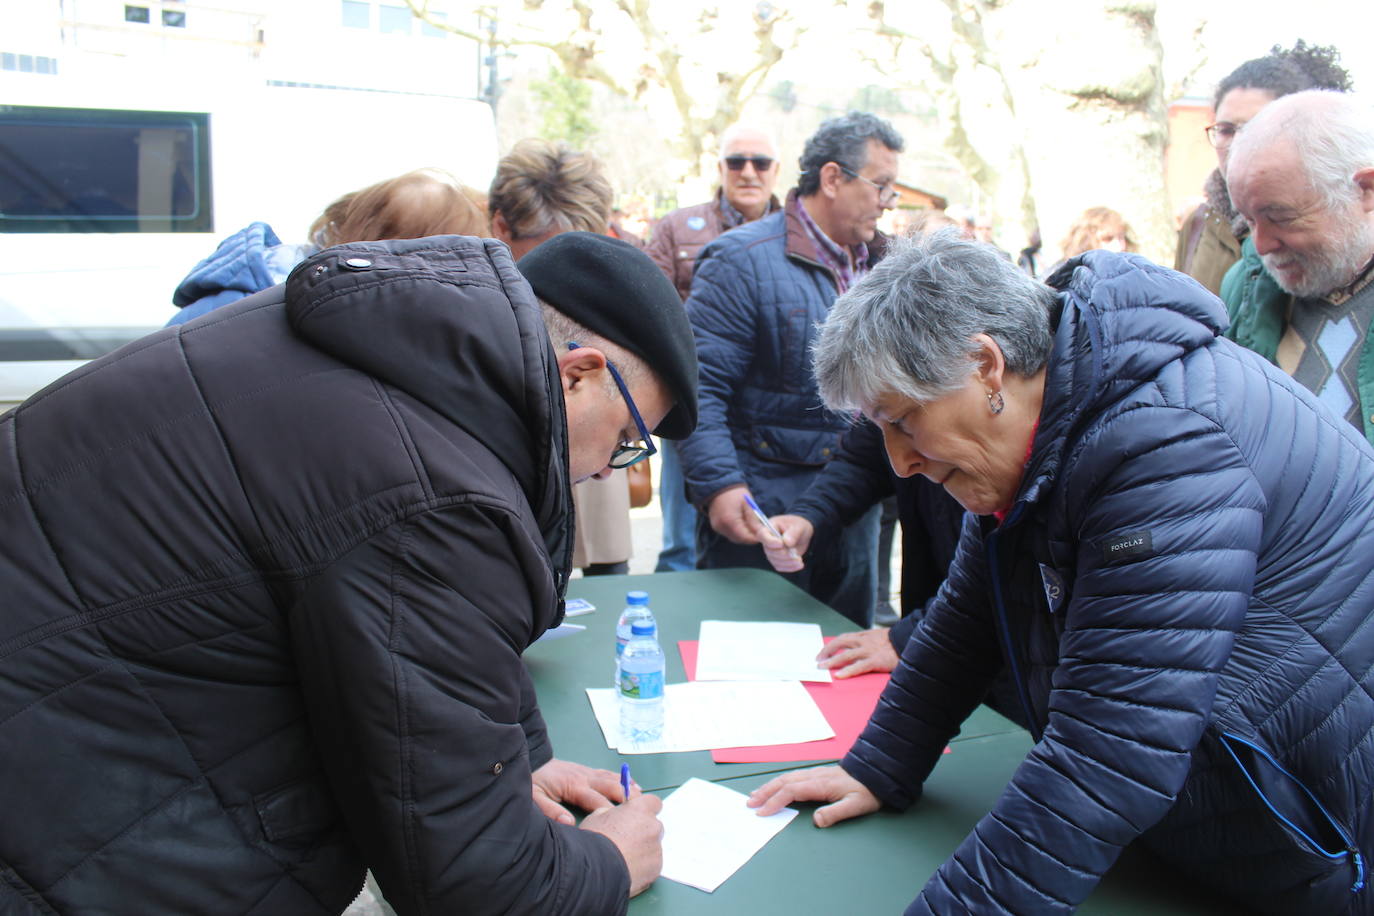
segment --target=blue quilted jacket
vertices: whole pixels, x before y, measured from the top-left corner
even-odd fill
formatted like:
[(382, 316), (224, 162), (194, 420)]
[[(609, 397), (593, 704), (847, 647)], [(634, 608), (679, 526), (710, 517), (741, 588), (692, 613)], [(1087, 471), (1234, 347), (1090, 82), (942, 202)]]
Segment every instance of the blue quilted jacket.
[(1069, 912), (1087, 896), (1127, 843), (1139, 837), (1179, 868), (1262, 911), (1305, 914), (1374, 912), (1364, 875), (1374, 840), (1374, 453), (1358, 432), (1259, 356), (1219, 337), (1227, 322), (1221, 304), (1193, 281), (1132, 256), (1094, 252), (1072, 262), (1053, 279), (1062, 292), (1040, 423), (1016, 502), (1003, 524), (969, 515), (948, 581), (912, 637), (870, 723), (843, 766), (890, 806), (907, 806), (999, 667), (1010, 665), (1036, 744), (994, 806), (926, 885), (908, 914)]
[[(794, 190), (781, 210), (721, 235), (706, 246), (699, 257), (686, 308), (694, 328), (699, 364), (699, 421), (696, 431), (679, 445), (689, 499), (701, 507), (724, 488), (745, 482), (765, 513), (784, 513), (837, 451), (841, 435), (850, 424), (846, 416), (828, 411), (822, 404), (811, 371), (810, 347), (818, 324), (824, 320), (837, 295), (834, 275), (820, 263), (795, 211), (800, 204)], [(871, 262), (882, 256), (882, 236), (869, 243)]]
[(214, 252), (198, 263), (178, 285), (172, 300), (180, 309), (168, 322), (168, 326), (188, 322), (217, 308), (283, 282), (295, 264), (314, 251), (311, 246), (283, 244), (268, 223), (255, 222), (222, 240)]

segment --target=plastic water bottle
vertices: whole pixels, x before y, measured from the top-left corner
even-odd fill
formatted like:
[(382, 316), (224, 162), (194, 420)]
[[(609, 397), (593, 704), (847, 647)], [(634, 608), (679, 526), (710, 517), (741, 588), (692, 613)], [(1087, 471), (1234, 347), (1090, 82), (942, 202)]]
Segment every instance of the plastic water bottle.
[(664, 722), (664, 700), (665, 658), (655, 636), (655, 628), (652, 622), (639, 620), (632, 624), (631, 637), (620, 660), (619, 701), (621, 740), (628, 742), (650, 742), (661, 739)]
[(656, 629), (656, 622), (649, 607), (649, 594), (645, 591), (629, 591), (626, 597), (626, 605), (618, 621), (616, 629), (616, 667), (612, 686), (618, 690), (620, 686), (620, 661), (626, 645), (631, 637), (631, 629), (634, 622), (645, 621)]

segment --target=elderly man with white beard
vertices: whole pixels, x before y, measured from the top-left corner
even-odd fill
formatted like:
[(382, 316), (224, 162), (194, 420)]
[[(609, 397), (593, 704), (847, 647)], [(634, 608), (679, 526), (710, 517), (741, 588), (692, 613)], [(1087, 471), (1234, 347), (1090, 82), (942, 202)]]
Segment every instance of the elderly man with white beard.
[(1336, 415), (1351, 421), (1374, 444), (1374, 342), (1368, 333), (1374, 317), (1374, 137), (1374, 110), (1367, 100), (1349, 94), (1314, 90), (1289, 95), (1268, 105), (1239, 132), (1231, 150), (1228, 180), (1232, 201), (1250, 226), (1253, 245), (1227, 275), (1221, 288), (1231, 321), (1227, 336), (1267, 357), (1321, 399)]

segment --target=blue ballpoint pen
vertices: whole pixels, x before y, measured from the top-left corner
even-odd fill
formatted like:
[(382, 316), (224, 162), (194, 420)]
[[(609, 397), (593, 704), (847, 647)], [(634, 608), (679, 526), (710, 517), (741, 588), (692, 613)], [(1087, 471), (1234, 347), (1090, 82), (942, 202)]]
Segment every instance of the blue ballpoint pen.
[[(746, 491), (744, 497), (748, 505), (759, 521), (770, 534), (780, 542), (783, 540), (782, 535), (777, 530), (755, 501), (750, 493)], [(789, 556), (796, 558), (797, 554), (794, 548), (788, 547)]]
[(628, 802), (630, 794), (630, 785), (631, 781), (630, 774), (630, 768), (628, 763), (622, 763), (620, 775), (620, 780), (623, 791), (623, 801)]

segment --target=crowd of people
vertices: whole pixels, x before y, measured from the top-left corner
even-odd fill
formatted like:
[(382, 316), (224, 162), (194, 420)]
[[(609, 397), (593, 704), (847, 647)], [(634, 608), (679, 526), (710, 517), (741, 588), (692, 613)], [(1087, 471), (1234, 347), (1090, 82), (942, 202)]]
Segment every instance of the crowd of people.
[[(796, 187), (776, 188), (783, 152), (767, 129), (740, 123), (720, 135), (715, 195), (662, 216), (644, 241), (617, 220), (612, 182), (595, 156), (536, 138), (514, 145), (483, 193), (427, 168), (348, 193), (326, 207), (299, 245), (258, 222), (229, 237), (177, 286), (169, 327), (89, 366), (0, 418), (5, 658), (0, 737), (25, 753), (6, 755), (0, 857), (15, 912), (105, 912), (115, 891), (143, 912), (340, 913), (371, 870), (397, 912), (616, 914), (660, 873), (659, 800), (553, 753), (521, 653), (562, 616), (569, 577), (627, 571), (630, 504), (645, 501), (648, 461), (658, 461), (664, 571), (748, 566), (776, 571), (856, 624), (817, 659), (839, 677), (888, 670), (892, 679), (861, 738), (838, 765), (780, 775), (750, 796), (760, 814), (812, 801), (816, 827), (912, 803), (963, 719), (985, 702), (1028, 729), (1035, 744), (1001, 796), (934, 876), (913, 876), (911, 913), (1072, 912), (1132, 842), (1256, 912), (1374, 914), (1374, 485), (1374, 117), (1328, 49), (1298, 44), (1243, 64), (1217, 86), (1207, 201), (1183, 221), (1174, 270), (1143, 258), (1120, 211), (1096, 205), (1065, 231), (1056, 263), (1041, 265), (1039, 234), (1015, 257), (995, 246), (987, 216), (922, 212), (901, 238), (878, 230), (897, 202), (902, 135), (877, 115), (856, 111), (823, 121), (800, 150)], [(901, 528), (900, 620), (884, 628), (886, 557)]]

